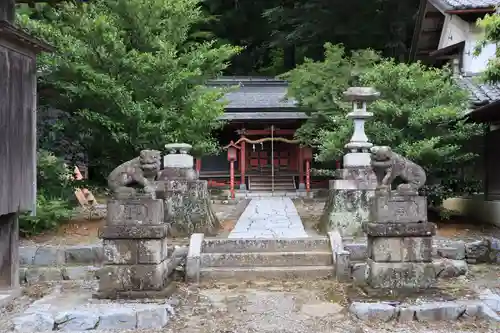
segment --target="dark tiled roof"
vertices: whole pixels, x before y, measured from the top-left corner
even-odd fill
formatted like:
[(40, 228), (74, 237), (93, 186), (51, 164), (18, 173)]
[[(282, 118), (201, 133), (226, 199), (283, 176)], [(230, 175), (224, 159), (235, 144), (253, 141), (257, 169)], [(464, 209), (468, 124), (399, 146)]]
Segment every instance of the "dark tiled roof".
[(441, 8), (445, 10), (455, 10), (472, 9), (476, 9), (489, 8), (494, 7), (500, 4), (500, 0), (430, 0), (437, 7)]
[(286, 98), (287, 90), (287, 82), (273, 78), (255, 77), (223, 77), (216, 80), (209, 81), (207, 85), (210, 87), (230, 87), (239, 86), (235, 91), (231, 91), (226, 94), (224, 98), (228, 103), (226, 110), (251, 109), (290, 109), (296, 107), (296, 100)]
[(223, 116), (219, 119), (228, 120), (250, 120), (254, 119), (265, 120), (269, 120), (292, 119), (306, 119), (309, 117), (303, 112), (279, 112), (225, 112)]
[(500, 83), (494, 84), (489, 84), (480, 82), (477, 75), (469, 75), (457, 78), (457, 82), (459, 86), (466, 90), (470, 92), (470, 99), (472, 108), (476, 108), (480, 106), (488, 104), (492, 102), (500, 99)]

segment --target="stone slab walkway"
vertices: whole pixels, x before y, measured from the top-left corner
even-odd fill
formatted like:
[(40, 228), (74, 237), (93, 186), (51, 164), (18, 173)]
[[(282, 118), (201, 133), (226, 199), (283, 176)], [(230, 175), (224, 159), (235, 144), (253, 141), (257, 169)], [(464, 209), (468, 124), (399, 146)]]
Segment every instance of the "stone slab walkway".
[(268, 238), (299, 238), (308, 237), (303, 225), (300, 217), (291, 199), (287, 197), (271, 197), (269, 198), (252, 199), (237, 222), (234, 228), (228, 236), (228, 238)]

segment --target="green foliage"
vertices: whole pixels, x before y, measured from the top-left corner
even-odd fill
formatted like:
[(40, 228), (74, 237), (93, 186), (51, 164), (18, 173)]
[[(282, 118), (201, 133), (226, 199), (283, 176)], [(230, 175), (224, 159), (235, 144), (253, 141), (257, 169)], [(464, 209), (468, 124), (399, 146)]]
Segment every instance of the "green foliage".
[(469, 142), (483, 133), (480, 125), (464, 123), (463, 114), (468, 106), (467, 93), (461, 90), (452, 79), (449, 69), (437, 69), (427, 68), (420, 63), (406, 64), (387, 59), (382, 59), (370, 50), (355, 52), (350, 56), (346, 54), (342, 46), (326, 44), (325, 61), (319, 62), (307, 61), (296, 69), (283, 76), (291, 81), (290, 93), (304, 107), (311, 110), (312, 117), (298, 132), (299, 140), (318, 148), (317, 160), (324, 161), (339, 159), (344, 153), (344, 146), (349, 140), (352, 133), (352, 121), (346, 118), (346, 114), (352, 110), (351, 105), (343, 101), (342, 93), (351, 85), (370, 86), (381, 92), (381, 98), (370, 105), (369, 110), (375, 115), (366, 123), (366, 131), (370, 141), (378, 145), (389, 145), (398, 153), (423, 166), (426, 170), (428, 177), (427, 193), (432, 204), (439, 205), (442, 200), (455, 194), (476, 191), (478, 183), (469, 168), (473, 167), (476, 155), (471, 150)]
[(28, 214), (21, 215), (19, 221), (19, 229), (22, 236), (30, 236), (38, 234), (44, 231), (56, 229), (61, 223), (70, 219), (72, 215), (71, 207), (67, 200), (61, 199), (48, 199), (42, 194), (37, 195), (37, 209), (35, 217)]
[[(488, 44), (493, 43), (498, 44), (500, 41), (500, 15), (496, 14), (488, 14), (484, 16), (484, 18), (478, 20), (477, 24), (479, 28), (484, 30), (484, 36), (479, 42), (476, 46), (474, 52), (475, 56), (478, 56), (481, 52)], [(482, 75), (482, 77), (485, 81), (494, 82), (500, 82), (500, 50), (497, 46), (496, 56), (488, 60), (488, 64), (487, 68)]]
[(69, 168), (65, 165), (64, 161), (47, 151), (42, 150), (37, 153), (37, 202), (36, 215), (25, 214), (21, 216), (19, 221), (21, 234), (25, 236), (31, 236), (47, 230), (55, 229), (60, 223), (68, 220), (72, 214), (72, 202), (71, 198), (74, 198), (74, 182), (72, 173)]
[(58, 137), (63, 137), (68, 141), (81, 143), (81, 149), (86, 152), (93, 170), (104, 175), (120, 162), (132, 158), (143, 148), (160, 149), (168, 142), (186, 142), (194, 145), (198, 151), (214, 152), (218, 148), (210, 133), (222, 124), (217, 119), (223, 112), (224, 104), (220, 102), (223, 92), (219, 90), (210, 90), (203, 86), (206, 80), (220, 74), (227, 66), (227, 60), (240, 50), (229, 45), (216, 45), (214, 41), (199, 41), (199, 36), (193, 37), (192, 27), (205, 19), (199, 7), (199, 0), (96, 0), (86, 3), (62, 2), (55, 7), (44, 7), (44, 11), (28, 15), (18, 15), (18, 22), (36, 36), (45, 40), (57, 48), (54, 54), (43, 54), (39, 59), (39, 87), (41, 102), (69, 114), (58, 128)]

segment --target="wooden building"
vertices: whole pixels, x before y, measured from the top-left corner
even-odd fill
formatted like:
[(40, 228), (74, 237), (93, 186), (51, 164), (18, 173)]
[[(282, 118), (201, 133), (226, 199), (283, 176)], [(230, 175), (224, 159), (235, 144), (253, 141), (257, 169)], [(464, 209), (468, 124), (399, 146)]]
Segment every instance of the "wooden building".
[(0, 1), (0, 289), (7, 289), (16, 290), (19, 285), (18, 228), (18, 213), (32, 210), (34, 206), (36, 187), (36, 54), (42, 51), (50, 51), (50, 46), (36, 39), (13, 25), (15, 5), (14, 0)]
[[(222, 119), (227, 122), (223, 129), (217, 134), (221, 146), (227, 149), (231, 147), (237, 150), (233, 183), (234, 181), (236, 189), (251, 191), (275, 191), (280, 192), (301, 190), (309, 191), (314, 188), (328, 187), (327, 179), (311, 175), (311, 169), (315, 166), (312, 157), (312, 150), (308, 147), (301, 147), (294, 137), (295, 132), (306, 120), (309, 116), (303, 111), (298, 109), (295, 101), (287, 98), (287, 82), (273, 78), (257, 77), (223, 77), (209, 82), (208, 86), (215, 89), (223, 87), (238, 87), (228, 92), (224, 97), (227, 103), (225, 113)], [(231, 170), (226, 151), (216, 156), (205, 156), (197, 161), (196, 166), (201, 178), (209, 181), (209, 186), (213, 188), (229, 188), (231, 183)]]
[(500, 164), (500, 155), (496, 152), (500, 139), (500, 84), (486, 84), (479, 81), (478, 77), (486, 68), (488, 60), (495, 56), (498, 47), (493, 43), (486, 46), (478, 56), (474, 55), (474, 49), (478, 41), (482, 39), (484, 33), (476, 24), (477, 19), (489, 13), (494, 13), (496, 6), (500, 4), (500, 0), (422, 0), (421, 4), (410, 54), (412, 60), (419, 60), (430, 66), (440, 67), (452, 63), (457, 83), (470, 94), (470, 109), (463, 112), (469, 121), (486, 124), (487, 132), (480, 142), (473, 143), (481, 157), (473, 171), (484, 180), (483, 192), (470, 196), (445, 200), (444, 207), (486, 222), (500, 225), (500, 174), (497, 170)]

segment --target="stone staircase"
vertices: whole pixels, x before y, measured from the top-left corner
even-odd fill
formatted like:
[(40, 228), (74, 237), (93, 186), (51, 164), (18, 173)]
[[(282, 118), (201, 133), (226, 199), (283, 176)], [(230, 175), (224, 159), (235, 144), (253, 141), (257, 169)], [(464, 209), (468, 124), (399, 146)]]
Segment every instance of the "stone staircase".
[(285, 278), (321, 278), (332, 276), (334, 272), (333, 260), (331, 248), (327, 237), (312, 237), (308, 238), (286, 239), (225, 239), (205, 238), (202, 243), (200, 257), (200, 279), (206, 279), (262, 279)]
[[(249, 181), (249, 191), (260, 192), (271, 191), (273, 188), (272, 175), (267, 175), (265, 176), (249, 176), (248, 183)], [(275, 175), (274, 180), (274, 191), (279, 192), (296, 191), (294, 177), (290, 176), (279, 176)]]

